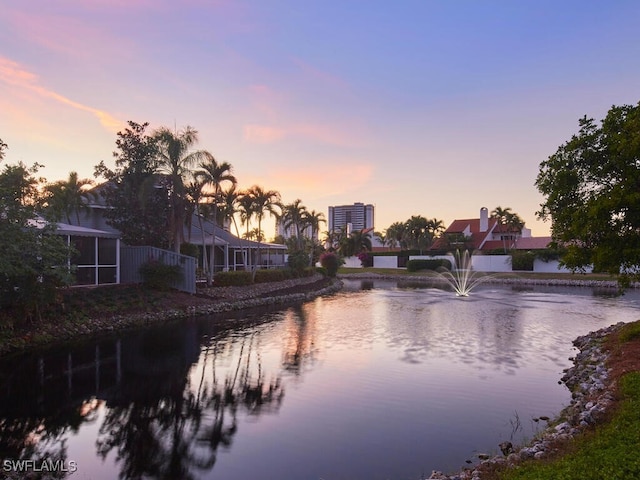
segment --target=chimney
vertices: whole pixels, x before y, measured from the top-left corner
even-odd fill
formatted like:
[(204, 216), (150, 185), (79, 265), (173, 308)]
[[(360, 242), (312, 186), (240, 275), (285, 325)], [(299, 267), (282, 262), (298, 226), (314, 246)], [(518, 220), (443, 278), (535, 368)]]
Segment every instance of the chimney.
[(480, 209), (480, 218), (479, 231), (482, 232), (486, 232), (488, 229), (488, 210), (485, 206)]

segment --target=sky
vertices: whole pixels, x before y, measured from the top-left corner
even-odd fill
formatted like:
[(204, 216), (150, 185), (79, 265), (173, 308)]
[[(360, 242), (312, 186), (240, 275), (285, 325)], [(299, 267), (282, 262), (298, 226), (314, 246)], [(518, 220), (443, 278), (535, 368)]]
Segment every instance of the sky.
[(327, 206), (361, 202), (375, 205), (375, 229), (380, 231), (415, 214), (440, 219), (447, 225), (455, 219), (478, 218), (480, 208), (508, 207), (521, 216), (534, 235), (549, 235), (550, 223), (538, 220), (535, 213), (544, 199), (534, 186), (539, 166), (578, 130), (578, 120), (585, 115), (600, 121), (612, 105), (636, 105), (640, 100), (640, 3), (636, 0), (519, 0), (320, 0), (2, 0), (0, 11), (0, 138), (9, 146), (4, 163), (44, 164), (40, 174), (51, 182), (67, 178), (72, 170), (82, 178), (93, 178), (94, 166), (103, 160), (112, 167), (117, 132), (124, 129), (128, 120), (179, 129), (190, 125), (200, 132), (197, 148), (208, 150), (219, 161), (230, 162), (241, 189), (255, 184), (280, 192), (286, 204), (298, 199), (309, 209), (327, 213)]

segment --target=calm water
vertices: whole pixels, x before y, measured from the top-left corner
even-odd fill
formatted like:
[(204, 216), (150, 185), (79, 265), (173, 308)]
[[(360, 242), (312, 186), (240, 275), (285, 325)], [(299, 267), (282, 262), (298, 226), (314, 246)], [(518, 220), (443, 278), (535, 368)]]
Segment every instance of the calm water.
[(545, 423), (532, 421), (541, 415), (554, 416), (569, 400), (569, 393), (558, 381), (575, 351), (570, 344), (575, 337), (616, 322), (640, 319), (640, 296), (636, 291), (614, 299), (588, 289), (516, 290), (486, 285), (464, 299), (440, 290), (385, 282), (347, 281), (342, 293), (282, 311), (242, 314), (234, 319), (191, 321), (179, 326), (132, 333), (0, 362), (0, 458), (62, 459), (76, 462), (78, 469), (70, 478), (85, 479), (140, 478), (161, 479), (418, 479), (434, 470), (454, 471), (477, 459), (477, 453), (496, 453), (501, 440), (520, 442), (532, 436)]

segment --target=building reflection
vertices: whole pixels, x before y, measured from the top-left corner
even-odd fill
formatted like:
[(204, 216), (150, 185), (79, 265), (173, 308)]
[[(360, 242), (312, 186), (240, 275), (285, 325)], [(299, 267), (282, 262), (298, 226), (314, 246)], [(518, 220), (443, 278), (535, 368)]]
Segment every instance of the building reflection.
[[(93, 423), (102, 418), (96, 443), (97, 454), (104, 460), (108, 456), (115, 459), (120, 478), (196, 478), (214, 466), (219, 448), (229, 447), (238, 431), (238, 413), (254, 415), (277, 411), (285, 393), (279, 376), (269, 377), (261, 364), (255, 335), (227, 340), (224, 332), (211, 342), (204, 334), (202, 325), (192, 322), (173, 328), (131, 333), (120, 339), (105, 340), (86, 346), (12, 359), (0, 366), (0, 454), (3, 459), (68, 459), (64, 439), (72, 431), (78, 431), (83, 424)], [(104, 410), (103, 418), (96, 413)], [(221, 365), (222, 356), (227, 364)]]

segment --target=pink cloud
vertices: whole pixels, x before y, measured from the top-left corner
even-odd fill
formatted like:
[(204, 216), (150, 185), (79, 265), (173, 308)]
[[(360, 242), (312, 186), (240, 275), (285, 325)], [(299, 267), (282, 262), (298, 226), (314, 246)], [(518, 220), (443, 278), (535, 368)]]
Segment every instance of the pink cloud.
[(0, 82), (18, 89), (20, 91), (38, 95), (43, 98), (50, 99), (78, 110), (89, 113), (96, 117), (103, 126), (109, 131), (113, 133), (117, 132), (124, 123), (105, 111), (79, 103), (41, 85), (37, 76), (12, 60), (0, 56)]
[[(355, 163), (352, 158), (339, 161), (334, 159), (326, 161), (316, 160), (314, 164), (321, 164), (322, 168), (315, 168), (310, 169), (290, 167), (282, 168), (277, 167), (272, 168), (264, 175), (259, 178), (243, 177), (249, 184), (256, 183), (284, 192), (293, 197), (307, 198), (311, 196), (322, 197), (332, 195), (337, 195), (352, 191), (368, 184), (373, 177), (375, 169), (374, 165), (366, 163)], [(338, 176), (336, 172), (342, 172)]]
[(341, 146), (354, 146), (358, 143), (357, 139), (358, 135), (351, 129), (343, 125), (326, 125), (305, 123), (307, 124), (295, 124), (276, 126), (253, 124), (248, 124), (243, 127), (243, 136), (246, 141), (252, 143), (275, 143), (287, 139), (296, 138), (300, 138), (320, 143)]

